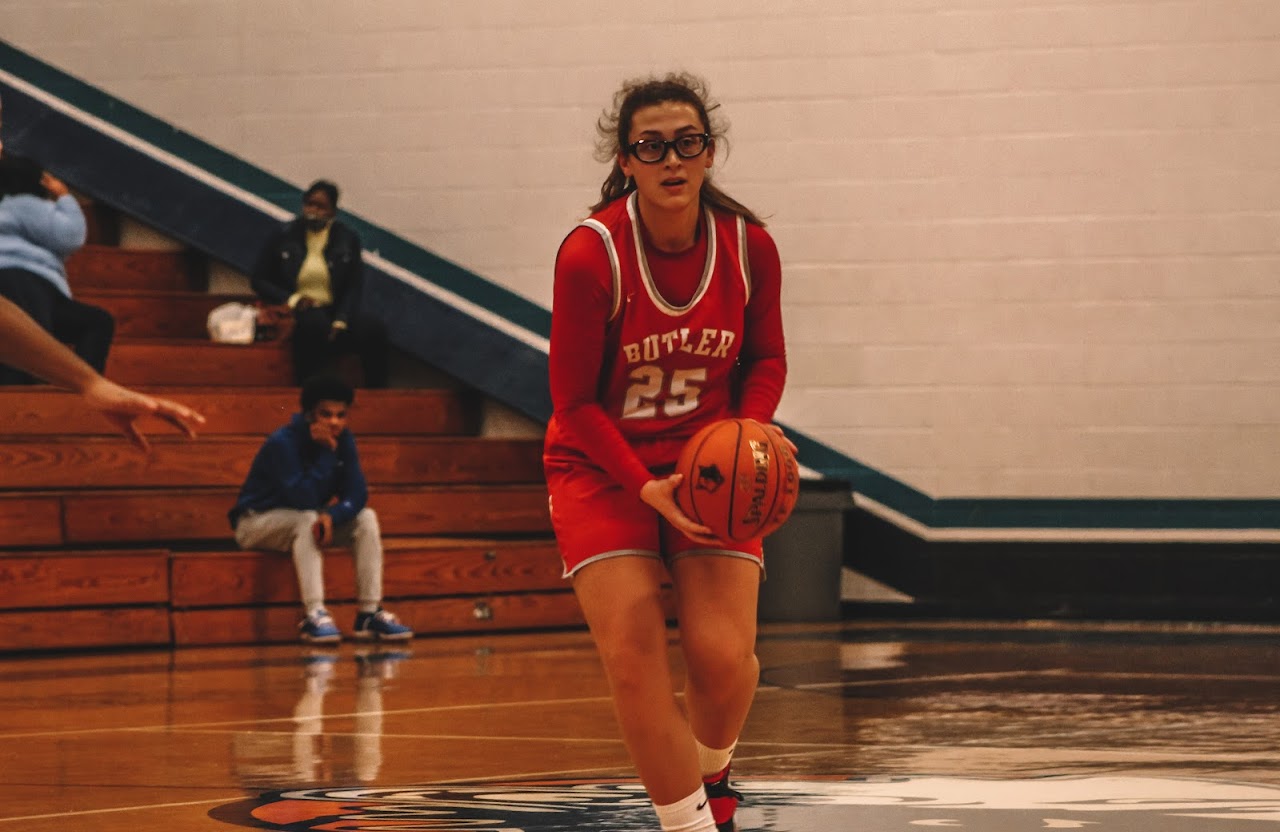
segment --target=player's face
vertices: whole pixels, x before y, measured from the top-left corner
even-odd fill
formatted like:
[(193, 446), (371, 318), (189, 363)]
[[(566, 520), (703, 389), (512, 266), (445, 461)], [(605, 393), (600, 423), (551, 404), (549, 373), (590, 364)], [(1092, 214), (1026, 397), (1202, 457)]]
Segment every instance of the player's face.
[(311, 422), (323, 424), (335, 439), (347, 428), (347, 406), (339, 401), (322, 400), (311, 412)]
[[(697, 203), (702, 184), (714, 160), (714, 142), (710, 142), (703, 152), (692, 158), (683, 158), (670, 146), (661, 160), (654, 162), (643, 162), (625, 150), (619, 157), (619, 164), (624, 174), (633, 178), (641, 199), (660, 209), (679, 211)], [(687, 103), (670, 101), (638, 109), (633, 116), (628, 143), (649, 140), (673, 141), (679, 137), (706, 133), (707, 129), (693, 106)]]

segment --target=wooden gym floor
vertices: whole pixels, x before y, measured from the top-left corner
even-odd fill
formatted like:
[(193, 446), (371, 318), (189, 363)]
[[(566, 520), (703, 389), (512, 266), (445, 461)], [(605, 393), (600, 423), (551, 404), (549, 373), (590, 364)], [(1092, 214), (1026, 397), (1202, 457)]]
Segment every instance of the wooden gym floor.
[[(562, 632), (419, 638), (405, 650), (347, 644), (329, 650), (293, 645), (0, 657), (0, 832), (280, 829), (284, 830), (656, 830), (617, 737), (605, 685), (586, 633)], [(1203, 831), (1280, 829), (1280, 629), (1242, 626), (1041, 624), (862, 621), (823, 625), (766, 625), (760, 639), (762, 682), (734, 769), (747, 801), (739, 811), (740, 830), (861, 832), (944, 827), (996, 832), (1037, 829)]]

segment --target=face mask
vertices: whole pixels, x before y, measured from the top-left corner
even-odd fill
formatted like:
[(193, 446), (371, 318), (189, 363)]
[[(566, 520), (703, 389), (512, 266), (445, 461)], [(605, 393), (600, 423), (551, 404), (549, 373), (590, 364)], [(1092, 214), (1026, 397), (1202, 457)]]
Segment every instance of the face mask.
[(307, 228), (315, 233), (323, 230), (328, 226), (329, 222), (328, 218), (310, 216), (304, 215), (304, 220)]

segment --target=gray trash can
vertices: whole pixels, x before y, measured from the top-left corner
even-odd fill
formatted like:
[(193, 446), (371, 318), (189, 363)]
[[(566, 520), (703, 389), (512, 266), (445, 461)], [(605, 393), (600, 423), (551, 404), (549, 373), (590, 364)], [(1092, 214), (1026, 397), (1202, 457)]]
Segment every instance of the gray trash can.
[(812, 622), (841, 620), (841, 583), (843, 560), (844, 512), (853, 505), (850, 483), (837, 480), (804, 480), (801, 484), (796, 506), (790, 519), (777, 532), (764, 539), (766, 578), (761, 586), (758, 618), (764, 622)]

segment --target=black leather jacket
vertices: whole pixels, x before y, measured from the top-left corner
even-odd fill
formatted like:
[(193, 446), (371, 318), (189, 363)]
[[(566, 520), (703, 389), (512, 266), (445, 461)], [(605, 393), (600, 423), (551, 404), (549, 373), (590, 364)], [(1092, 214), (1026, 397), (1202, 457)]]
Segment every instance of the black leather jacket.
[[(306, 255), (306, 230), (304, 221), (299, 218), (287, 224), (264, 245), (251, 276), (251, 286), (260, 299), (273, 304), (284, 304), (297, 290), (297, 278)], [(358, 314), (363, 284), (362, 242), (356, 232), (337, 220), (333, 220), (323, 254), (330, 273), (334, 319), (350, 323)]]

